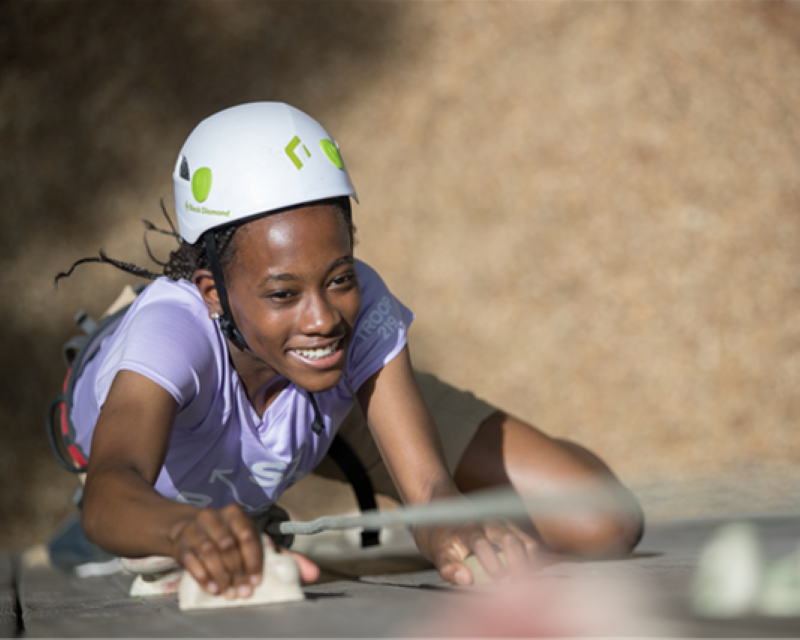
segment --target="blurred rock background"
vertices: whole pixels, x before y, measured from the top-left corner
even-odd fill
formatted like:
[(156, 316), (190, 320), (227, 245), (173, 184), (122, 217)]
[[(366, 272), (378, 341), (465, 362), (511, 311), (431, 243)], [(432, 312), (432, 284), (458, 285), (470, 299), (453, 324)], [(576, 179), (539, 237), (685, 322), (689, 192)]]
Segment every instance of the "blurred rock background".
[[(357, 254), (379, 270), (399, 297), (419, 315), (411, 334), (415, 362), (562, 437), (574, 438), (598, 452), (661, 513), (668, 503), (683, 513), (696, 495), (737, 508), (794, 508), (800, 457), (800, 323), (800, 2), (294, 2), (1, 1), (0, 6), (0, 181), (2, 229), (0, 288), (4, 300), (0, 397), (0, 546), (20, 546), (44, 540), (68, 512), (75, 481), (53, 461), (44, 436), (43, 415), (64, 376), (59, 347), (75, 331), (71, 317), (81, 307), (97, 317), (131, 278), (107, 266), (86, 265), (54, 290), (53, 275), (101, 247), (114, 257), (147, 265), (141, 218), (160, 222), (159, 199), (172, 209), (171, 169), (183, 141), (198, 120), (229, 105), (253, 100), (284, 100), (315, 116), (338, 139), (359, 193)], [(171, 245), (154, 237), (153, 244), (163, 256)]]

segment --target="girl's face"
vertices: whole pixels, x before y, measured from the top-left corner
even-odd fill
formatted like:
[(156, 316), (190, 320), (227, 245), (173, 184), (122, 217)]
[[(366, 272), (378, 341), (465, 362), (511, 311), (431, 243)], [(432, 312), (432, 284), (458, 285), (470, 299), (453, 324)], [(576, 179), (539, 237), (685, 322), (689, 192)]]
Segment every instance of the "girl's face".
[(361, 293), (356, 274), (348, 226), (343, 218), (328, 205), (315, 205), (260, 218), (242, 227), (235, 236), (235, 255), (227, 271), (226, 281), (231, 309), (235, 322), (255, 357), (268, 368), (262, 372), (281, 375), (310, 392), (320, 392), (336, 386), (342, 378), (355, 323), (361, 307)]

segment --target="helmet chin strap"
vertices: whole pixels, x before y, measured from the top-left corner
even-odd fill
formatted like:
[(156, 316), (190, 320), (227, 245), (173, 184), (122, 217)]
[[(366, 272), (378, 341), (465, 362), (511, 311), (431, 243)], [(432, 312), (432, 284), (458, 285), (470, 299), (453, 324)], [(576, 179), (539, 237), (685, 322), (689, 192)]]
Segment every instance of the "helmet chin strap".
[(222, 308), (222, 316), (219, 321), (220, 328), (227, 339), (234, 343), (241, 351), (249, 348), (243, 336), (236, 326), (230, 308), (225, 283), (218, 255), (214, 230), (206, 231), (203, 236), (210, 269), (212, 273), (220, 304)]
[[(212, 273), (220, 304), (222, 308), (222, 315), (219, 321), (220, 328), (226, 338), (241, 350), (250, 350), (243, 336), (236, 326), (230, 308), (226, 288), (217, 250), (214, 230), (208, 230), (203, 236), (210, 269)], [(309, 397), (314, 413), (312, 428), (313, 432), (318, 435), (324, 430), (324, 424), (316, 400), (310, 391), (306, 391)]]

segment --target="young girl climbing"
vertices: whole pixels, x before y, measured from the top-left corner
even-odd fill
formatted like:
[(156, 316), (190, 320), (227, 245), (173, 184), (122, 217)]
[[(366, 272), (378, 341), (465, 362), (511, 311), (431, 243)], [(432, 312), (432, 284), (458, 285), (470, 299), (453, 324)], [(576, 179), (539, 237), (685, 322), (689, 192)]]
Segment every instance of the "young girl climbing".
[[(372, 268), (355, 258), (350, 199), (357, 197), (336, 143), (316, 121), (292, 107), (277, 103), (252, 103), (225, 110), (200, 123), (182, 147), (174, 169), (175, 201), (181, 246), (126, 313), (123, 320), (75, 380), (71, 416), (75, 449), (88, 459), (82, 518), (85, 535), (105, 550), (122, 557), (169, 556), (182, 565), (208, 592), (247, 598), (261, 578), (262, 546), (254, 521), (290, 486), (309, 472), (326, 472), (325, 456), (337, 431), (363, 463), (376, 491), (413, 505), (507, 484), (527, 495), (548, 496), (577, 483), (594, 485), (618, 503), (618, 510), (587, 510), (548, 517), (533, 516), (528, 527), (496, 521), (414, 529), (415, 541), (447, 581), (470, 585), (473, 577), (462, 561), (473, 552), (490, 575), (499, 578), (534, 561), (541, 550), (591, 556), (628, 553), (635, 545), (643, 529), (641, 511), (598, 457), (575, 444), (550, 438), (535, 428), (412, 367), (406, 331), (414, 318)], [(309, 560), (297, 556), (304, 580), (314, 580), (319, 571)], [(102, 256), (101, 260), (140, 273), (144, 271)], [(497, 558), (502, 549), (508, 568)]]

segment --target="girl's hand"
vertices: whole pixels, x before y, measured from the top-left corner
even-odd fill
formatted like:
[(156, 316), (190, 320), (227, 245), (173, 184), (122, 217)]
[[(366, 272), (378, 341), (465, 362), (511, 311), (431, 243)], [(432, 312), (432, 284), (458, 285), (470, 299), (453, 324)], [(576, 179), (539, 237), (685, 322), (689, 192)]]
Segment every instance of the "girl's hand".
[[(273, 545), (269, 538), (258, 534), (251, 520), (238, 505), (233, 504), (221, 509), (202, 509), (197, 511), (195, 517), (182, 523), (173, 534), (173, 557), (179, 561), (205, 591), (214, 595), (220, 594), (229, 599), (251, 597), (254, 588), (262, 581), (263, 557), (263, 545)], [(309, 560), (297, 553), (286, 551), (297, 562), (303, 582), (314, 582), (319, 576), (319, 568)]]
[[(418, 530), (417, 539), (421, 549), (432, 561), (443, 578), (452, 583), (463, 585), (473, 585), (473, 576), (463, 562), (469, 555), (474, 554), (485, 570), (495, 583), (511, 579), (514, 575), (522, 575), (534, 567), (538, 554), (538, 545), (534, 539), (509, 522), (500, 520), (494, 520), (481, 523), (470, 523), (455, 527), (440, 527)], [(504, 553), (506, 565), (502, 563), (496, 554), (500, 551)]]
[(249, 597), (262, 578), (263, 559), (262, 542), (250, 519), (239, 506), (234, 504), (221, 509), (210, 508), (198, 510), (192, 519), (184, 520), (170, 533), (173, 546), (172, 556), (185, 567), (204, 590), (213, 595), (221, 594), (230, 599)]

